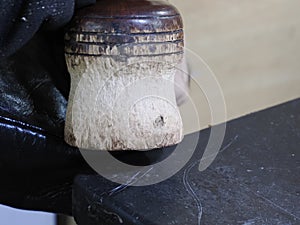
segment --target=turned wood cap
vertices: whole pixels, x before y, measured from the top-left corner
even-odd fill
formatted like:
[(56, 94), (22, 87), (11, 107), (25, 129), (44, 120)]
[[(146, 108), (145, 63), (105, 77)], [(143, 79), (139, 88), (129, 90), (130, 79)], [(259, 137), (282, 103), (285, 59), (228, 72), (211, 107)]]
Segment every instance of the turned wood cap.
[(77, 55), (108, 56), (118, 55), (131, 56), (149, 56), (165, 54), (181, 54), (183, 51), (183, 24), (182, 19), (177, 9), (166, 1), (144, 0), (99, 0), (93, 5), (81, 9), (76, 12), (69, 26), (65, 36), (66, 46), (65, 50), (66, 54)]

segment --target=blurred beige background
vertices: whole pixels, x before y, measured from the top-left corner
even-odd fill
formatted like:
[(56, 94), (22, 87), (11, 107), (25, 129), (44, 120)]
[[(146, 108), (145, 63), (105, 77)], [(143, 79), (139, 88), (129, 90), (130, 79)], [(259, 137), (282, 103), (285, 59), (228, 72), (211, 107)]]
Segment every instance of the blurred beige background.
[[(300, 97), (300, 0), (187, 0), (170, 0), (181, 12), (184, 20), (186, 40), (186, 47), (196, 53), (207, 63), (214, 73), (224, 94), (227, 111), (227, 120), (231, 119), (293, 99)], [(191, 94), (198, 109), (201, 129), (211, 124), (210, 113), (204, 94), (195, 89), (193, 84)], [(196, 73), (195, 77), (200, 81), (199, 76), (211, 76), (199, 65), (199, 61), (195, 60), (188, 55), (188, 59), (191, 64), (192, 75)], [(185, 106), (182, 110), (187, 123), (186, 132), (200, 130), (190, 118), (189, 109)]]
[[(214, 73), (224, 94), (227, 111), (227, 120), (231, 119), (287, 101), (300, 97), (300, 0), (295, 0), (170, 0), (181, 12), (184, 19), (186, 36), (186, 47), (204, 59)], [(199, 113), (200, 125), (197, 124), (191, 115), (191, 104), (187, 103), (182, 108), (183, 118), (186, 123), (185, 132), (188, 133), (212, 125), (210, 116), (210, 112), (205, 94), (199, 90), (196, 82), (192, 82), (191, 95)], [(197, 81), (201, 81), (201, 76), (211, 76), (203, 63), (192, 54), (187, 54), (188, 59), (191, 65), (191, 73)]]

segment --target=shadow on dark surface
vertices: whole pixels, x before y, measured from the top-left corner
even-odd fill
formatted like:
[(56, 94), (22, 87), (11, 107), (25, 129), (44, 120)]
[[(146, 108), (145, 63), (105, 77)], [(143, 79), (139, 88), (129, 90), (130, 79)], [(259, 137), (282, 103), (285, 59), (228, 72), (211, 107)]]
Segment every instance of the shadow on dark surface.
[(111, 151), (110, 153), (113, 157), (122, 162), (130, 165), (139, 166), (146, 166), (155, 164), (162, 161), (172, 154), (177, 146), (178, 145), (174, 145), (174, 146), (165, 147), (165, 148), (154, 149), (146, 151), (145, 150), (141, 151)]

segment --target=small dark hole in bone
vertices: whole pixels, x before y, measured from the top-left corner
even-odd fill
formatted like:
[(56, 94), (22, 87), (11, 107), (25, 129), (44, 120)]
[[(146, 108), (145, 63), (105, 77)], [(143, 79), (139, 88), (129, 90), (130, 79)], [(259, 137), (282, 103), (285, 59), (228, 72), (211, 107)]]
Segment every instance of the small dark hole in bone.
[(164, 117), (160, 115), (158, 118), (157, 117), (154, 123), (154, 127), (163, 127), (165, 124)]

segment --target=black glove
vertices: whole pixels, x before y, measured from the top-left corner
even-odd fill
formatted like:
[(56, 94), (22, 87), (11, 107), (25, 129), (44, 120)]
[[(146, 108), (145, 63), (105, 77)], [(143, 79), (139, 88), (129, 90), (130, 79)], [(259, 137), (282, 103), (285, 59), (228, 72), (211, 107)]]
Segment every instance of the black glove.
[(15, 54), (0, 61), (0, 189), (0, 203), (19, 208), (71, 214), (71, 203), (72, 183), (77, 173), (93, 173), (82, 158), (78, 150), (67, 145), (63, 139), (64, 122), (69, 86), (69, 76), (64, 63), (63, 46), (63, 32), (40, 32), (28, 43)]
[(7, 57), (14, 53), (31, 39), (34, 35), (41, 27), (44, 29), (56, 29), (66, 24), (72, 17), (75, 8), (82, 7), (96, 2), (96, 0), (38, 0), (40, 1), (32, 0), (27, 1), (23, 0), (0, 0), (0, 58)]
[[(19, 208), (70, 214), (72, 205), (71, 199), (73, 178), (79, 173), (93, 173), (82, 158), (78, 150), (67, 145), (63, 139), (64, 120), (69, 89), (69, 78), (64, 59), (63, 30), (38, 29), (43, 23), (43, 28), (52, 28), (60, 26), (68, 22), (73, 13), (74, 1), (69, 1), (24, 1), (1, 1), (0, 25), (0, 51), (2, 56), (14, 55), (7, 57), (2, 57), (0, 61), (0, 197), (0, 203)], [(82, 6), (92, 1), (82, 1), (77, 5)], [(56, 16), (52, 14), (55, 10), (64, 12)], [(45, 11), (42, 11), (42, 6), (45, 6)], [(38, 2), (41, 7), (36, 7)]]

